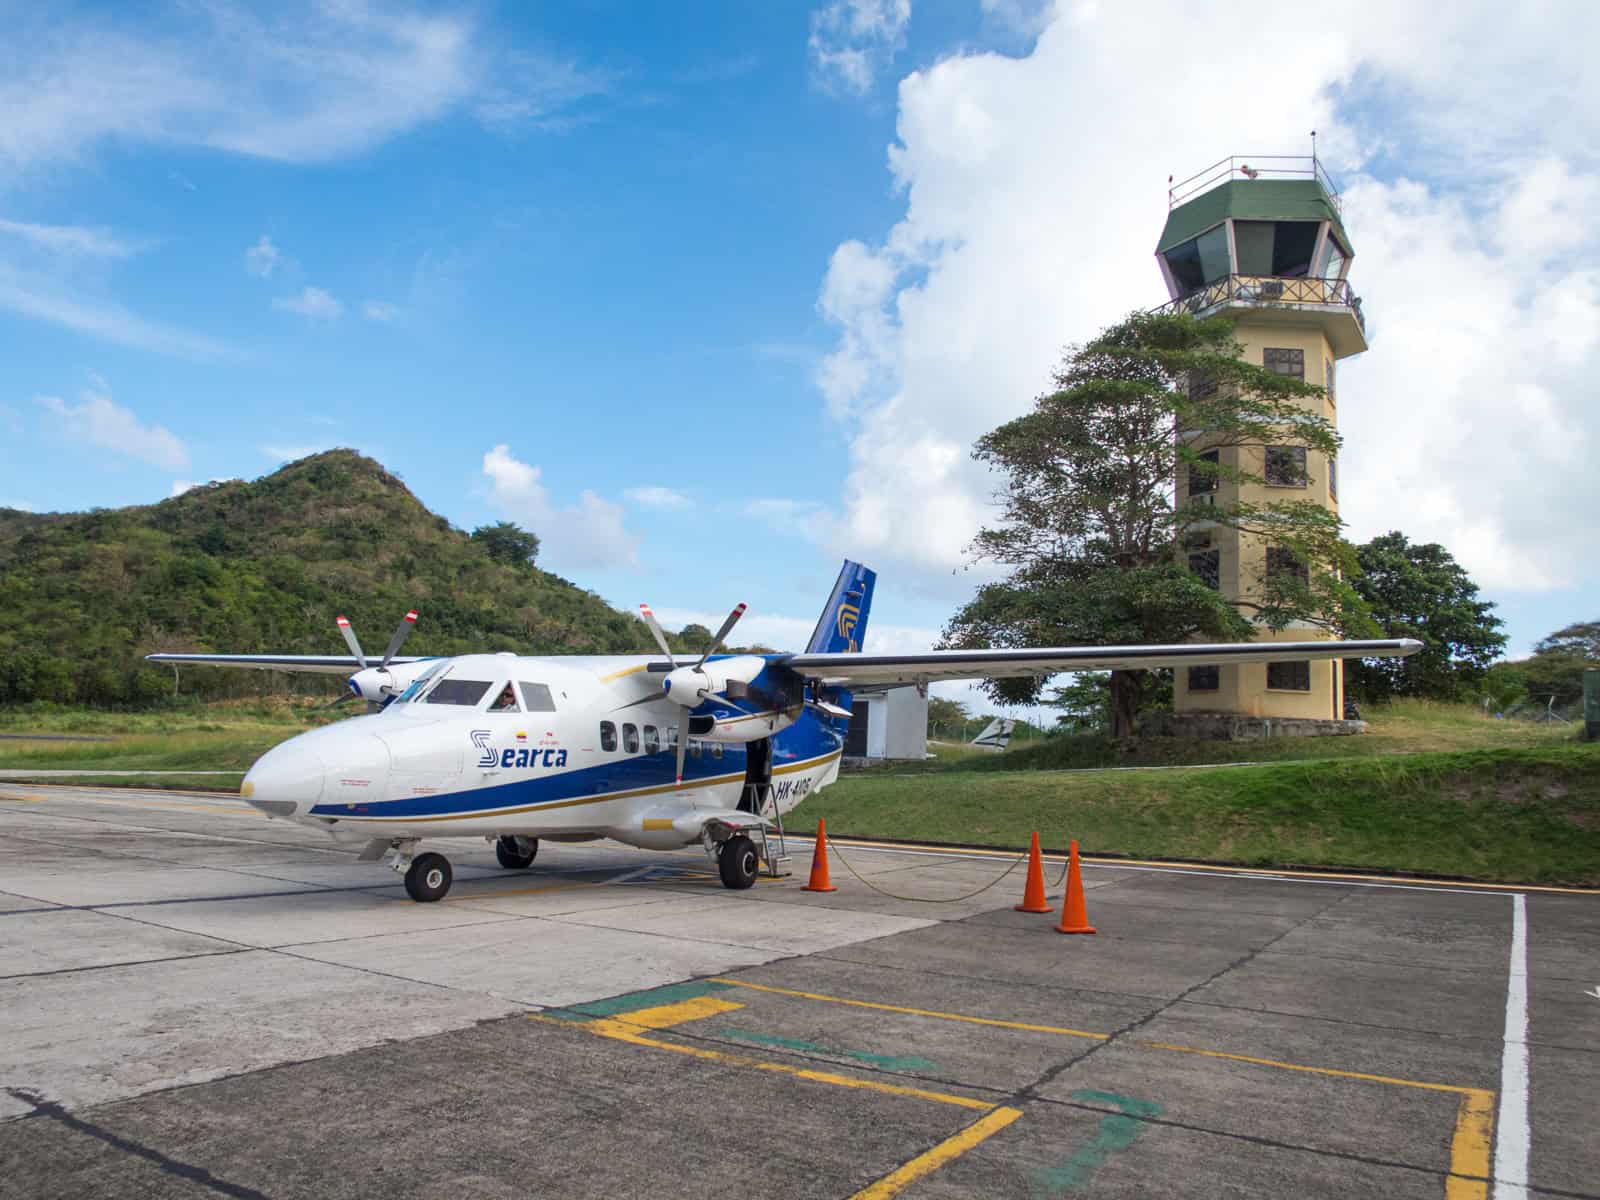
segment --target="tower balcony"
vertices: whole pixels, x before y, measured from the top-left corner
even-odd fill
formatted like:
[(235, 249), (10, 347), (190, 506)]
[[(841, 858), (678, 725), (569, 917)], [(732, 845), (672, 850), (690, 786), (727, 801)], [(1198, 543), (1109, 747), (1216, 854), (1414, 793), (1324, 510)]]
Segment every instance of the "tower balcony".
[(1189, 313), (1197, 317), (1249, 315), (1259, 320), (1264, 316), (1285, 325), (1313, 325), (1322, 328), (1338, 359), (1367, 350), (1364, 317), (1360, 301), (1347, 279), (1229, 274), (1196, 290), (1149, 311), (1155, 314)]

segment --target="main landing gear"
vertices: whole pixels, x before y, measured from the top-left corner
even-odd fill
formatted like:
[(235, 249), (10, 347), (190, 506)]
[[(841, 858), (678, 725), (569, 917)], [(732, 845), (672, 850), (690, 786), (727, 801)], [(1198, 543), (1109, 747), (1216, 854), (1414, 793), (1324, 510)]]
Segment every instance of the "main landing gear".
[(721, 844), (717, 857), (720, 877), (725, 887), (737, 890), (747, 889), (754, 884), (760, 867), (760, 859), (754, 842), (748, 837), (741, 834), (730, 838)]

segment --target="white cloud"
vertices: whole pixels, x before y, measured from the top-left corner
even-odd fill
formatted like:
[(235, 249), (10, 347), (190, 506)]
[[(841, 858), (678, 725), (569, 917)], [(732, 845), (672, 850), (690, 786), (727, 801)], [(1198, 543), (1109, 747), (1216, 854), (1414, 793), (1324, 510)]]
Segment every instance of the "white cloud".
[(251, 274), (263, 278), (269, 278), (283, 261), (283, 255), (268, 235), (262, 234), (254, 244), (245, 251), (245, 262), (247, 271)]
[(0, 499), (0, 508), (7, 508), (27, 512), (33, 512), (37, 510), (34, 505), (28, 502), (14, 499)]
[(120, 258), (130, 257), (145, 248), (145, 243), (120, 237), (108, 229), (22, 222), (0, 218), (0, 234), (18, 238), (50, 252), (91, 257)]
[(36, 396), (36, 403), (58, 419), (62, 432), (74, 439), (166, 469), (181, 469), (189, 464), (189, 453), (184, 443), (164, 427), (142, 424), (131, 410), (116, 404), (111, 398), (102, 380), (96, 379), (91, 388), (82, 393), (80, 404), (73, 406), (55, 396)]
[(45, 274), (23, 274), (0, 262), (0, 308), (34, 319), (43, 320), (121, 345), (187, 358), (204, 360), (231, 356), (234, 351), (223, 342), (140, 317), (115, 303), (87, 300), (62, 293), (59, 283)]
[(624, 495), (627, 499), (642, 507), (660, 510), (679, 510), (691, 507), (692, 503), (687, 497), (672, 489), (661, 486), (644, 486), (625, 490)]
[(338, 318), (343, 313), (343, 304), (326, 291), (318, 287), (306, 286), (298, 296), (280, 297), (273, 300), (272, 305), (274, 309), (295, 313), (312, 319), (329, 320)]
[(214, 483), (230, 482), (231, 480), (225, 477), (214, 477), (205, 481), (196, 481), (180, 479), (174, 480), (168, 494), (168, 498), (174, 498), (198, 487), (203, 487)]
[(879, 71), (886, 68), (905, 43), (905, 35), (911, 16), (911, 0), (835, 0), (811, 13), (808, 46), (814, 77), (825, 90), (863, 95), (870, 90)]
[(513, 51), (482, 36), (470, 11), (443, 12), (356, 0), (309, 0), (264, 6), (214, 0), (135, 20), (117, 11), (10, 21), (0, 53), (0, 184), (38, 166), (86, 161), (99, 146), (115, 142), (206, 148), (280, 161), (319, 162), (362, 152), (462, 107), (476, 106), (484, 120), (554, 120), (562, 107), (603, 87), (598, 75), (565, 60)]
[(828, 535), (831, 516), (819, 502), (781, 498), (759, 498), (744, 504), (744, 514), (764, 523), (778, 532), (809, 541), (820, 542)]
[(507, 444), (499, 444), (484, 455), (482, 468), (490, 486), (490, 501), (502, 515), (538, 535), (541, 540), (540, 562), (557, 569), (636, 566), (639, 537), (625, 530), (623, 509), (585, 488), (575, 508), (556, 508), (551, 502), (539, 468), (516, 459)]
[(367, 300), (362, 307), (363, 315), (370, 320), (387, 323), (396, 319), (399, 315), (400, 311), (398, 307), (391, 303), (375, 300)]
[[(1364, 299), (1373, 349), (1344, 365), (1340, 375), (1344, 511), (1358, 540), (1399, 524), (1409, 535), (1443, 542), (1489, 587), (1553, 587), (1584, 569), (1585, 527), (1598, 500), (1587, 397), (1600, 365), (1600, 241), (1590, 220), (1600, 178), (1586, 149), (1600, 132), (1600, 76), (1582, 50), (1600, 30), (1600, 9), (1571, 0), (1508, 23), (1484, 0), (1451, 8), (1361, 0), (1330, 24), (1326, 11), (1233, 2), (1204, 8), (1169, 0), (1145, 5), (1060, 7), (1027, 57), (961, 53), (902, 80), (890, 172), (906, 198), (903, 218), (876, 237), (846, 241), (833, 253), (818, 305), (839, 334), (816, 379), (830, 413), (845, 421), (852, 442), (843, 509), (834, 534), (853, 557), (919, 570), (921, 581), (948, 579), (985, 515), (994, 484), (969, 456), (976, 437), (1028, 409), (1066, 345), (1166, 296), (1150, 254), (1165, 218), (1161, 180), (1230, 152), (1289, 153), (1305, 147), (1309, 128), (1350, 173), (1346, 216), (1357, 254), (1351, 278)], [(1206, 54), (1165, 59), (1159, 87), (1126, 64), (1155, 28), (1168, 45), (1206, 45)], [(1276, 82), (1272, 105), (1259, 102), (1262, 62), (1295, 62)], [(1427, 183), (1399, 179), (1392, 164), (1415, 165)], [(1251, 37), (1217, 40), (1216, 29), (1246, 27)], [(1470, 181), (1450, 174), (1471, 161)]]

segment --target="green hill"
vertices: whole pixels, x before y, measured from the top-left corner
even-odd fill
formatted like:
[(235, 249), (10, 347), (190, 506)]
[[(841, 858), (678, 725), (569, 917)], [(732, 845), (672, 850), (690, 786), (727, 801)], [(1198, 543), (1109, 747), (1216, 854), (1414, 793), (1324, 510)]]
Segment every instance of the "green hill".
[[(408, 606), (422, 614), (405, 654), (441, 654), (509, 650), (525, 653), (630, 653), (650, 650), (649, 634), (638, 621), (609, 607), (597, 595), (530, 565), (506, 565), (416, 499), (399, 478), (352, 450), (333, 450), (299, 461), (257, 480), (213, 483), (153, 505), (65, 514), (34, 514), (0, 509), (0, 704), (42, 700), (99, 704), (145, 704), (172, 694), (172, 673), (141, 662), (152, 651), (346, 653), (333, 622), (337, 614), (349, 615), (369, 654), (379, 654)], [(282, 678), (264, 673), (196, 669), (183, 672), (183, 692), (217, 696), (283, 689)]]

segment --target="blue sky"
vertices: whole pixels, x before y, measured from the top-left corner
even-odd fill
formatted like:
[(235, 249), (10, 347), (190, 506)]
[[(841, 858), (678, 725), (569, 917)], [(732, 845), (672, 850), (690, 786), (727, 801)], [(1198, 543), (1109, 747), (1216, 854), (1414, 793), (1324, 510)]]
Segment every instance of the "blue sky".
[[(283, 457), (341, 444), (375, 455), (456, 525), (518, 519), (546, 539), (545, 564), (625, 608), (647, 599), (671, 622), (749, 602), (769, 641), (808, 627), (844, 552), (882, 570), (875, 621), (883, 648), (925, 644), (975, 583), (959, 564), (990, 487), (966, 457), (973, 436), (1024, 410), (1063, 345), (1164, 294), (1149, 253), (1165, 215), (1165, 179), (1237, 150), (1298, 152), (1313, 124), (1346, 182), (1357, 284), (1375, 321), (1374, 349), (1343, 374), (1346, 514), (1358, 539), (1394, 526), (1455, 550), (1503, 608), (1516, 646), (1585, 616), (1593, 579), (1568, 520), (1594, 510), (1585, 450), (1594, 423), (1572, 390), (1593, 374), (1599, 285), (1592, 221), (1550, 234), (1597, 195), (1590, 117), (1551, 134), (1548, 113), (1593, 89), (1580, 58), (1532, 27), (1487, 31), (1465, 4), (1433, 62), (1419, 66), (1415, 49), (1431, 36), (1419, 6), (1357, 4), (1332, 31), (1255, 4), (1042, 5), (1015, 0), (833, 0), (822, 4), (388, 6), (355, 2), (255, 7), (18, 6), (0, 62), (0, 254), (0, 502), (45, 510), (155, 502), (184, 482), (265, 474)], [(1156, 71), (1129, 47), (1156, 28), (1188, 40), (1243, 13), (1264, 23), (1258, 44), (1214, 48), (1246, 59), (1285, 38), (1305, 57), (1274, 110), (1225, 94), (1238, 64), (1189, 62), (1219, 111), (1193, 114), (1176, 67)], [(1505, 57), (1502, 90), (1464, 99), (1450, 89), (1450, 61), (1493, 64)], [(1496, 395), (1519, 415), (1493, 472), (1481, 463)], [(1456, 270), (1477, 289), (1477, 306), (1460, 313)], [(1460, 344), (1460, 362), (1440, 375), (1439, 347)], [(1572, 4), (1568, 25), (1594, 24), (1590, 10)]]

